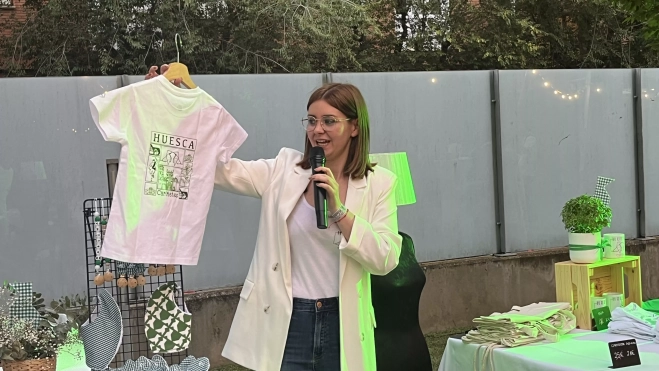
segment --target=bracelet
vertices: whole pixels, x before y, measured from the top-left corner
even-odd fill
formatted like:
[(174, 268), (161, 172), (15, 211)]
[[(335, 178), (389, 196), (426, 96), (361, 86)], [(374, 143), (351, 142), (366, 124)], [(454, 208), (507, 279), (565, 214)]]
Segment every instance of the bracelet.
[(348, 212), (346, 212), (341, 218), (335, 221), (335, 223), (338, 223), (348, 215)]
[(328, 217), (331, 219), (336, 222), (337, 222), (341, 219), (347, 214), (348, 210), (345, 206), (346, 205), (341, 205), (337, 211), (330, 216)]

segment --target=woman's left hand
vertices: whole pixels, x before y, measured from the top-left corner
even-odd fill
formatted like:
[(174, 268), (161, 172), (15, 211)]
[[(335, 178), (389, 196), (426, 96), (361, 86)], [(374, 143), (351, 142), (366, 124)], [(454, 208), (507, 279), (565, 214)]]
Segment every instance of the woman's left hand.
[(314, 170), (318, 173), (311, 176), (310, 179), (313, 181), (317, 182), (318, 187), (325, 189), (327, 192), (327, 196), (328, 210), (330, 214), (335, 213), (339, 208), (341, 204), (340, 197), (340, 188), (338, 183), (334, 176), (329, 168), (323, 167), (319, 167)]

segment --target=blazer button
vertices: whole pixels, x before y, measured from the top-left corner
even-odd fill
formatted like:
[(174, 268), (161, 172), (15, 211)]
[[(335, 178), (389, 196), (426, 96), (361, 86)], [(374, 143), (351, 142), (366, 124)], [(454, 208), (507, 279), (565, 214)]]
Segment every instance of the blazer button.
[(278, 263), (275, 263), (272, 268), (274, 270), (272, 271), (277, 271), (278, 267)]
[[(269, 313), (269, 309), (270, 307), (269, 305), (264, 307), (264, 311), (265, 313)], [(363, 337), (363, 334), (362, 335)]]

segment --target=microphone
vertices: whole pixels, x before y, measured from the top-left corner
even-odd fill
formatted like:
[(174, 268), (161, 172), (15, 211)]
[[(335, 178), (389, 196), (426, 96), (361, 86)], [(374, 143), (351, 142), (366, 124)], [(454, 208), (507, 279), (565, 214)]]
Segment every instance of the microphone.
[[(315, 211), (317, 223), (317, 228), (322, 229), (327, 229), (328, 225), (327, 197), (326, 190), (317, 186), (317, 182), (314, 182), (314, 197)], [(320, 172), (314, 170), (319, 167), (324, 167), (326, 158), (322, 147), (311, 147), (309, 162), (314, 175)]]

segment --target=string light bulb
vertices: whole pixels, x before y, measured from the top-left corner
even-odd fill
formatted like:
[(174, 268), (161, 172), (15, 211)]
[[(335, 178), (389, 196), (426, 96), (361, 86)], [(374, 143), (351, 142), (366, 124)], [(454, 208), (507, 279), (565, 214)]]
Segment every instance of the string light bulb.
[[(554, 90), (554, 95), (560, 95), (562, 99), (566, 99), (567, 98), (569, 100), (578, 99), (579, 95), (577, 94), (564, 94), (559, 90)], [(544, 81), (543, 84), (544, 87), (551, 87), (551, 83), (548, 81)], [(531, 73), (536, 74), (538, 71), (534, 69)], [(601, 88), (597, 88), (597, 92), (601, 92)], [(544, 79), (541, 75), (540, 77), (544, 80)]]

